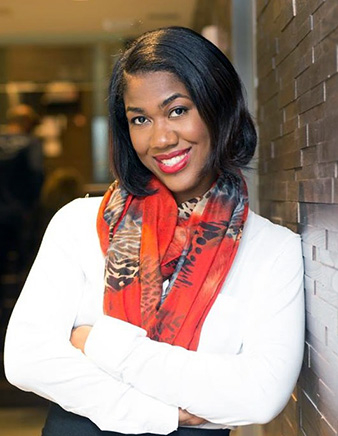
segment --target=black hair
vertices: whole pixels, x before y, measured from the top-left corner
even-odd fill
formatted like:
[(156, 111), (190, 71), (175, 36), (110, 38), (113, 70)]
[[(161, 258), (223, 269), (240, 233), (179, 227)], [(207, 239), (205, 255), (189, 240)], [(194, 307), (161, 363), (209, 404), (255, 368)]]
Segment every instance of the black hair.
[(146, 195), (150, 193), (146, 188), (152, 173), (141, 163), (132, 145), (124, 104), (124, 94), (126, 83), (126, 74), (135, 74), (161, 71), (173, 73), (186, 87), (201, 117), (207, 126), (211, 140), (212, 152), (206, 165), (204, 171), (215, 170), (220, 174), (227, 172), (237, 174), (239, 169), (247, 166), (255, 152), (256, 142), (256, 131), (244, 99), (241, 81), (230, 61), (216, 46), (199, 34), (190, 29), (181, 27), (167, 27), (147, 32), (133, 41), (118, 60), (113, 70), (109, 92), (109, 113), (112, 136), (113, 173), (127, 191), (135, 195)]

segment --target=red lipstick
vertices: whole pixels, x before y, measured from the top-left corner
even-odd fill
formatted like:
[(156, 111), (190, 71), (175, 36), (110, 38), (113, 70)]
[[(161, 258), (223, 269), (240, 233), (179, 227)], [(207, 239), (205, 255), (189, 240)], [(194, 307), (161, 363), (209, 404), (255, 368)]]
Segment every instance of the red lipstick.
[(181, 170), (188, 164), (189, 160), (190, 152), (189, 154), (190, 149), (183, 150), (175, 151), (174, 152), (167, 154), (156, 155), (154, 158), (158, 166), (161, 171), (167, 174), (173, 174)]

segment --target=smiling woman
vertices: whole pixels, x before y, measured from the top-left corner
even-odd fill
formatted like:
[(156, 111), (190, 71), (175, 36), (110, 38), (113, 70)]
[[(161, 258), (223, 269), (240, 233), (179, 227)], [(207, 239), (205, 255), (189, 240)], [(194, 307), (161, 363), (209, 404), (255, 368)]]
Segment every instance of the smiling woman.
[(198, 34), (186, 28), (171, 27), (152, 31), (141, 36), (128, 47), (114, 67), (109, 93), (110, 120), (115, 181), (102, 198), (76, 200), (60, 210), (50, 224), (40, 251), (11, 319), (6, 340), (6, 373), (9, 381), (25, 390), (31, 390), (53, 402), (44, 430), (43, 436), (93, 436), (103, 434), (170, 434), (177, 436), (226, 436), (236, 426), (269, 421), (281, 411), (291, 394), (302, 363), (304, 327), (303, 274), (300, 238), (291, 232), (249, 211), (246, 184), (240, 170), (250, 162), (256, 146), (256, 133), (244, 101), (240, 79), (229, 61), (215, 46)]

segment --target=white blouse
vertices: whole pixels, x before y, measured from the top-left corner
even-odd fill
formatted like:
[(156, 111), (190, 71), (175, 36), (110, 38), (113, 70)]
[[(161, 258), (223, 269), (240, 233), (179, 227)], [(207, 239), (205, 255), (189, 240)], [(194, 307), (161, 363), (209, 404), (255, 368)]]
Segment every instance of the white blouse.
[[(291, 231), (250, 212), (235, 260), (219, 295), (204, 322), (197, 352), (150, 340), (143, 329), (113, 318), (103, 315), (104, 261), (96, 231), (96, 217), (101, 198), (77, 199), (61, 209), (51, 221), (34, 264), (10, 320), (5, 343), (5, 368), (8, 381), (26, 391), (31, 391), (61, 405), (64, 409), (89, 418), (101, 429), (126, 433), (150, 433), (167, 434), (178, 427), (178, 406), (209, 421), (204, 427), (215, 428), (268, 422), (281, 411), (290, 397), (299, 373), (303, 355), (304, 323), (303, 268), (300, 238)], [(72, 346), (69, 340), (72, 328), (84, 324), (94, 326), (88, 338), (84, 354)]]

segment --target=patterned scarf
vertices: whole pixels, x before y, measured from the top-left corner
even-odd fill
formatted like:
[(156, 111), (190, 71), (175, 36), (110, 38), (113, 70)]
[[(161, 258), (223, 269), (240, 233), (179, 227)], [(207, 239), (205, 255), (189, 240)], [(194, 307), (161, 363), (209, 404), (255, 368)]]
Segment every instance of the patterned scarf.
[(227, 175), (219, 178), (206, 194), (197, 201), (193, 210), (182, 214), (178, 218), (178, 207), (170, 191), (155, 177), (151, 180), (150, 188), (156, 190), (155, 194), (143, 198), (130, 195), (115, 182), (105, 194), (98, 213), (97, 226), (102, 250), (106, 257), (105, 276), (104, 310), (106, 314), (115, 317), (146, 329), (150, 338), (193, 350), (197, 349), (202, 325), (223, 284), (230, 269), (239, 245), (243, 228), (248, 212), (248, 200), (245, 180)]

